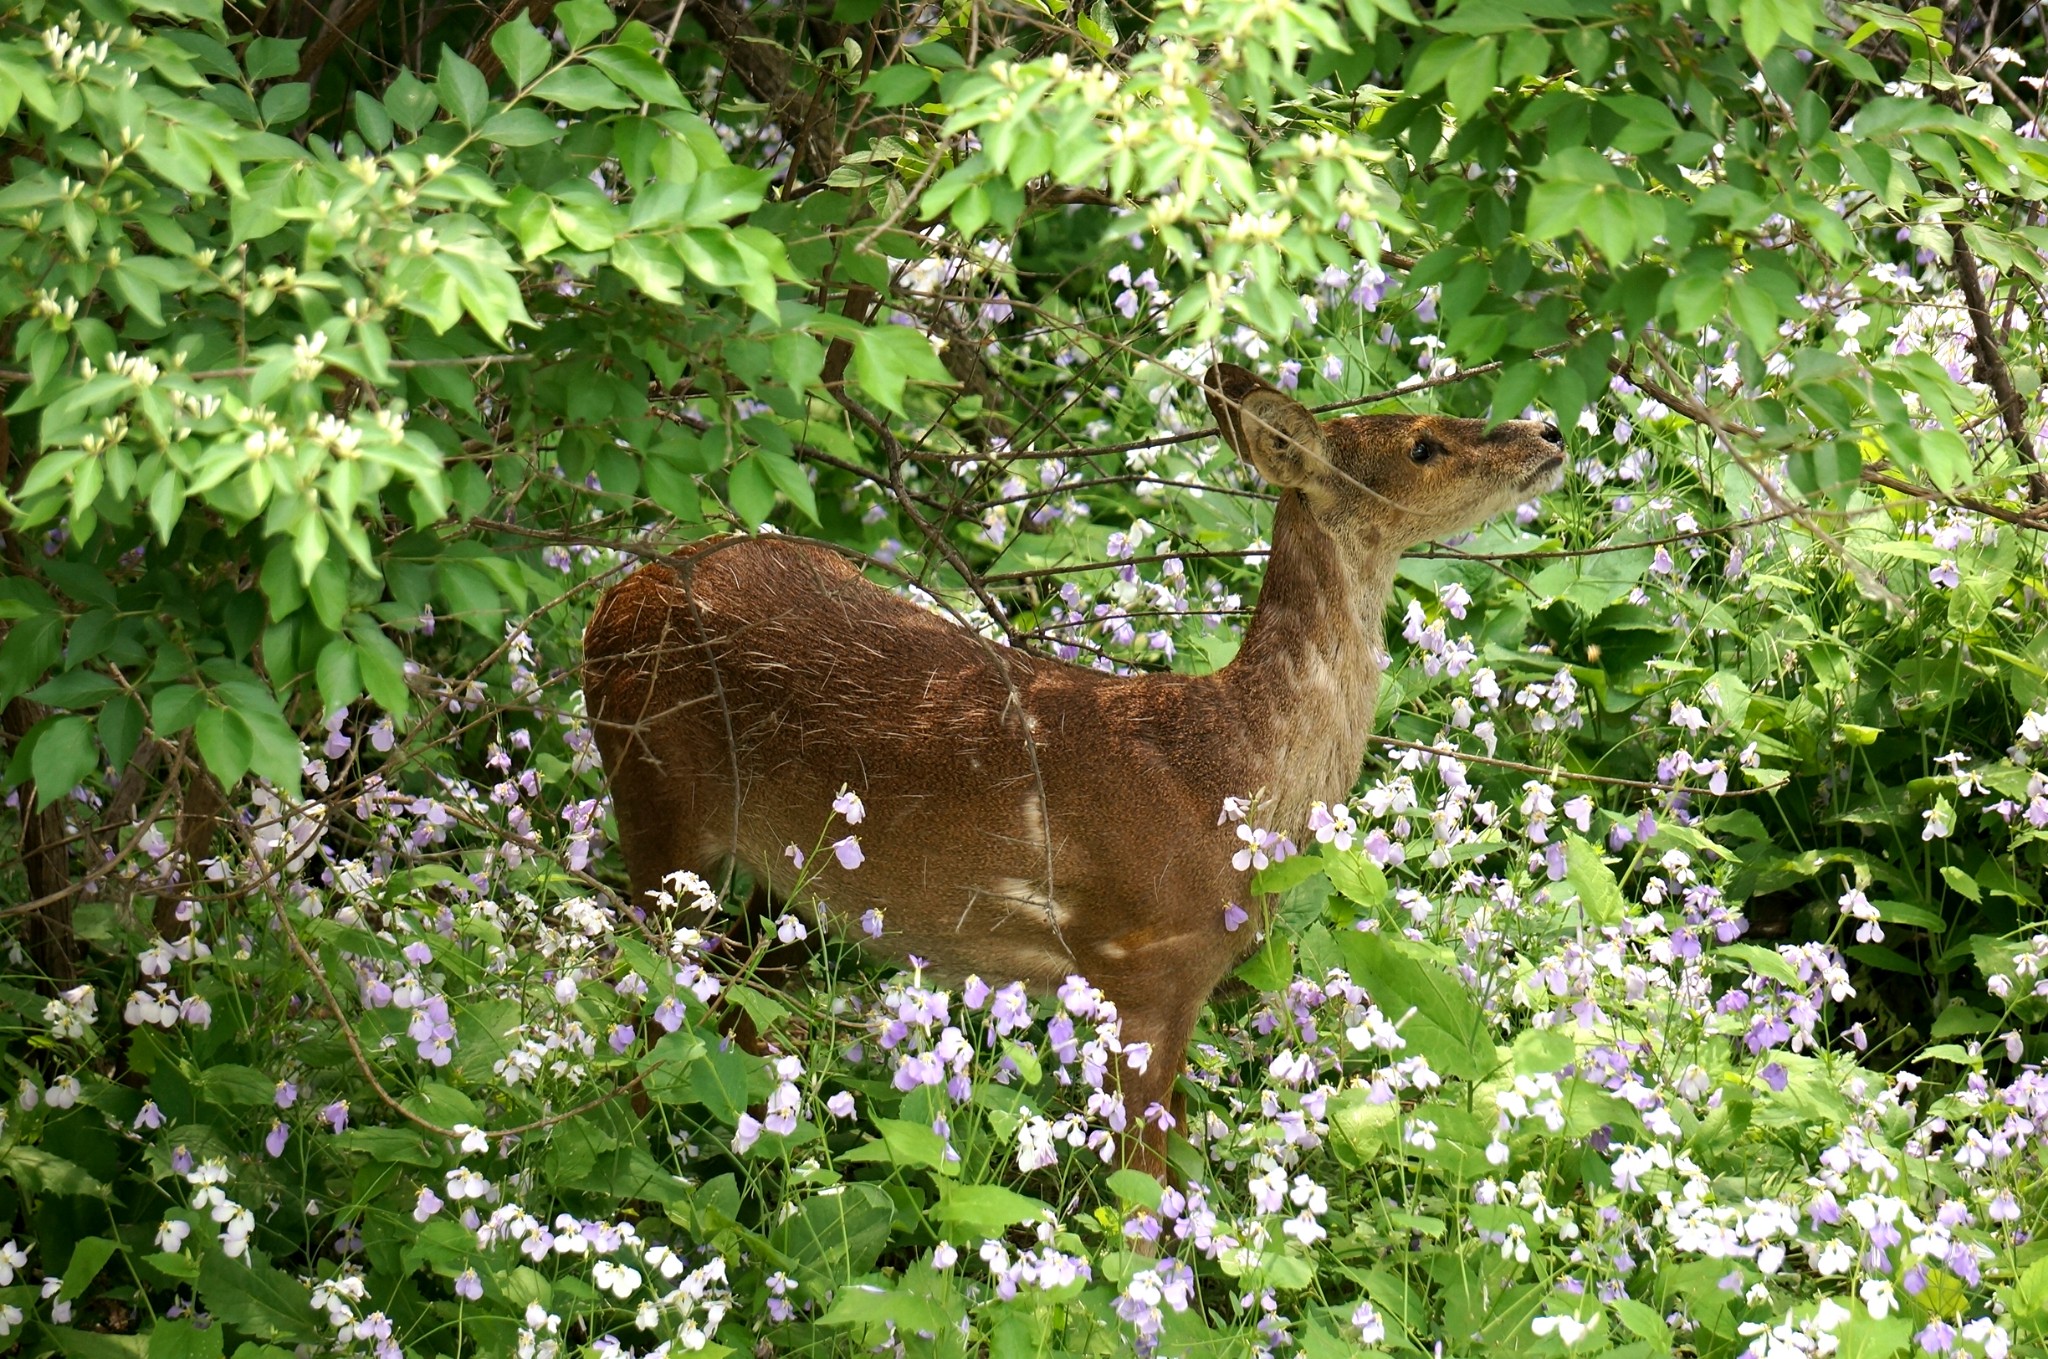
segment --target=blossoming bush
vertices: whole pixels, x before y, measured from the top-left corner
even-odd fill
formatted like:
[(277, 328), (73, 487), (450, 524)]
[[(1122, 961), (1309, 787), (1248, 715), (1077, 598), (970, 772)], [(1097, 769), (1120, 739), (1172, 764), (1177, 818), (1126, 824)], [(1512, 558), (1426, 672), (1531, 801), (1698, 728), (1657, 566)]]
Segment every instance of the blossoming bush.
[[(636, 17), (575, 0), (490, 23), (397, 0), (246, 20), (200, 0), (0, 5), (0, 702), (5, 708), (0, 997), (0, 1352), (97, 1356), (867, 1354), (2048, 1355), (2047, 1010), (2048, 487), (2039, 471), (2043, 39), (2013, 14), (1768, 0), (1641, 6), (1216, 3), (1042, 16), (841, 1), (829, 16), (708, 1)], [(1259, 946), (1182, 1054), (1124, 1042), (1116, 1011), (1079, 975), (1047, 995), (863, 950), (887, 926), (805, 898), (749, 922), (744, 887), (678, 873), (651, 900), (627, 900), (575, 669), (591, 598), (637, 560), (714, 529), (806, 531), (872, 558), (875, 578), (999, 641), (1105, 669), (1213, 669), (1233, 656), (1265, 554), (1266, 495), (1206, 428), (1194, 377), (1222, 356), (1319, 405), (1558, 417), (1573, 457), (1566, 489), (1461, 542), (1420, 547), (1397, 581), (1376, 746), (1355, 795), (1295, 829), (1265, 824), (1254, 788), (1217, 809), (1271, 914), (1214, 904)], [(1184, 1063), (1170, 1184), (1117, 1168), (1123, 1072)], [(789, 858), (860, 872), (863, 804), (845, 792)]]

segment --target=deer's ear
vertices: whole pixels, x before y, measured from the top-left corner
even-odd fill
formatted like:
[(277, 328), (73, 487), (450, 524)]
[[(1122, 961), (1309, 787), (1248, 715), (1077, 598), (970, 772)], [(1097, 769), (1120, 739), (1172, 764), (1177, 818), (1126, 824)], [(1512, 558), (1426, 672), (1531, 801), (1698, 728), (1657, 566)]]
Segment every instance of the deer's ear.
[(1298, 487), (1306, 484), (1326, 457), (1321, 424), (1305, 407), (1248, 371), (1234, 365), (1217, 364), (1204, 377), (1205, 394), (1227, 444), (1275, 487)]

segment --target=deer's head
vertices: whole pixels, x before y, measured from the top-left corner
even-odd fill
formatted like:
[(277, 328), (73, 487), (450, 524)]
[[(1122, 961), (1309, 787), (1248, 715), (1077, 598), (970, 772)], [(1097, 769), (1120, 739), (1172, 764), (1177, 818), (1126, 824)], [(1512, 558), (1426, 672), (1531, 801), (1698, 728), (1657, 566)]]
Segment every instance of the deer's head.
[(1205, 394), (1228, 445), (1276, 487), (1299, 490), (1316, 521), (1341, 544), (1396, 549), (1463, 531), (1559, 485), (1564, 463), (1562, 435), (1555, 425), (1529, 421), (1505, 421), (1488, 429), (1485, 421), (1432, 415), (1367, 415), (1322, 422), (1298, 402), (1244, 368), (1218, 363), (1204, 377)]

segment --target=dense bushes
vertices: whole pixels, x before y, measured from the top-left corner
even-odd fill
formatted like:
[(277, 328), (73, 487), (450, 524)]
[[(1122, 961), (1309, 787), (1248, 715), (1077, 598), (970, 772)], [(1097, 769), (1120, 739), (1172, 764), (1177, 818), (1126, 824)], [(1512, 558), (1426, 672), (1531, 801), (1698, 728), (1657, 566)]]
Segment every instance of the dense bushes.
[[(1776, 0), (1665, 6), (1202, 4), (1164, 11), (683, 8), (620, 15), (586, 0), (508, 14), (402, 4), (229, 14), (201, 3), (52, 5), (0, 7), (0, 486), (9, 960), (0, 990), (11, 1100), (0, 1135), (0, 1342), (30, 1354), (984, 1352), (2041, 1354), (2048, 1346), (2043, 838), (2048, 836), (2048, 527), (2035, 459), (2041, 366), (2040, 37), (1964, 15)], [(772, 525), (871, 553), (877, 573), (995, 637), (1096, 665), (1207, 670), (1228, 660), (1257, 587), (1266, 502), (1205, 427), (1193, 377), (1219, 354), (1317, 402), (1511, 415), (1540, 404), (1573, 431), (1567, 490), (1403, 568), (1373, 764), (1266, 877), (1284, 920), (1197, 1034), (1175, 1186), (1112, 1170), (1117, 1018), (1082, 979), (1034, 1000), (1001, 976), (938, 980), (863, 955), (847, 921), (803, 978), (771, 990), (732, 955), (820, 930), (796, 915), (711, 940), (625, 899), (575, 670), (590, 599), (635, 558), (720, 527)], [(712, 1013), (739, 1006), (779, 1047), (764, 1059), (726, 1044)], [(847, 808), (819, 807), (819, 848), (848, 835)]]

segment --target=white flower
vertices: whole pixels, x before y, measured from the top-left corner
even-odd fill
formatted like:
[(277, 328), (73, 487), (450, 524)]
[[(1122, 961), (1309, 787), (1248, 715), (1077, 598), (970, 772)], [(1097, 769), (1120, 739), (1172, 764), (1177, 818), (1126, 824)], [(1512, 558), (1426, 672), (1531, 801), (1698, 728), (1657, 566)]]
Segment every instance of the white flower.
[(1551, 1316), (1546, 1315), (1535, 1318), (1532, 1322), (1532, 1332), (1542, 1338), (1555, 1333), (1566, 1347), (1574, 1346), (1594, 1328), (1591, 1324), (1568, 1315)]

